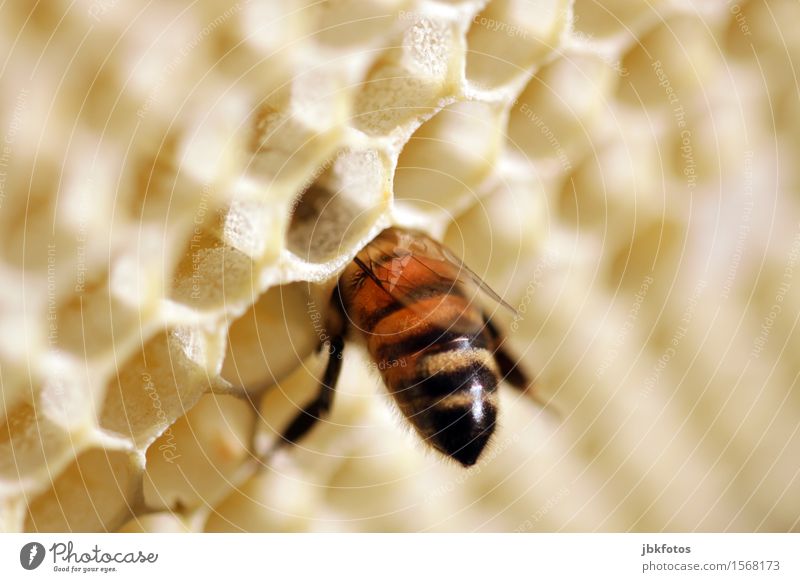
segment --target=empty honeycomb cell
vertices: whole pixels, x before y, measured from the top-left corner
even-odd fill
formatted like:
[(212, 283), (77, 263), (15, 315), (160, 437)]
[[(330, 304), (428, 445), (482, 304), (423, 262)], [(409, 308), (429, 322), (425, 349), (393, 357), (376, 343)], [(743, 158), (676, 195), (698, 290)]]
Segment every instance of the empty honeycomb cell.
[(234, 249), (263, 264), (273, 263), (278, 259), (283, 245), (283, 233), (285, 229), (287, 201), (275, 200), (264, 200), (242, 197), (233, 200), (229, 206), (221, 211), (222, 216), (216, 233), (222, 241)]
[[(49, 97), (61, 93), (58, 97), (58, 106), (80, 106), (85, 97), (91, 90), (92, 82), (107, 55), (95, 50), (96, 43), (105, 44), (118, 41), (120, 34), (93, 26), (93, 20), (86, 17), (90, 10), (65, 3), (54, 3), (48, 8), (33, 6), (27, 6), (22, 9), (27, 13), (23, 18), (32, 31), (42, 27), (39, 33), (46, 35), (47, 41), (27, 48), (41, 54), (40, 67), (30, 67), (29, 75), (58, 73), (61, 81)], [(73, 109), (70, 115), (76, 115)], [(81, 80), (77, 83), (73, 82), (77, 79)]]
[(84, 63), (73, 67), (72, 74), (66, 76), (64, 90), (76, 93), (83, 90), (85, 99), (81, 104), (81, 116), (88, 126), (102, 132), (111, 130), (128, 134), (135, 126), (138, 119), (137, 114), (140, 104), (136, 95), (124, 90), (127, 72), (119, 65), (120, 53), (115, 51), (111, 56), (94, 51), (92, 42), (87, 42), (83, 50), (93, 53), (98, 60), (97, 65), (90, 65), (91, 69)]
[(612, 230), (616, 236), (633, 232), (640, 217), (661, 213), (663, 209), (663, 185), (664, 175), (662, 154), (654, 135), (646, 133), (629, 133), (616, 136), (607, 143), (598, 145), (593, 155), (587, 156), (563, 183), (558, 203), (560, 218), (582, 229), (606, 231)]
[[(168, 288), (165, 279), (174, 270), (182, 245), (183, 228), (165, 232), (158, 223), (137, 223), (135, 227), (128, 224), (116, 227), (114, 237), (121, 237), (125, 242), (114, 249), (112, 260), (106, 259), (109, 270), (108, 283), (111, 295), (123, 303), (148, 314), (155, 313)], [(103, 275), (98, 271), (97, 276)]]
[[(121, 199), (116, 198), (112, 200), (101, 195), (106, 191), (117, 191), (123, 164), (121, 151), (114, 147), (100, 146), (91, 132), (76, 132), (71, 141), (71, 146), (66, 155), (58, 200), (57, 219), (64, 229), (70, 232), (76, 242), (75, 253), (75, 286), (79, 287), (88, 274), (96, 277), (95, 272), (101, 273), (107, 269), (108, 253), (116, 218), (115, 211)], [(92, 163), (85, 163), (85, 151), (94, 151)]]
[(792, 0), (777, 0), (767, 2), (763, 0), (752, 0), (736, 5), (728, 5), (728, 22), (725, 39), (727, 52), (758, 67), (769, 78), (770, 86), (774, 83), (780, 86), (785, 84), (794, 85), (793, 75), (785, 75), (787, 69), (796, 68), (798, 55), (800, 57), (800, 43), (793, 31), (793, 25), (800, 17), (800, 5)]
[[(637, 225), (631, 239), (613, 240), (607, 242), (611, 247), (608, 251), (608, 280), (613, 289), (620, 285), (629, 289), (638, 289), (647, 277), (658, 278), (662, 285), (668, 285), (675, 275), (674, 270), (677, 266), (685, 245), (685, 227), (674, 219), (663, 215), (654, 220), (645, 220)], [(619, 250), (613, 251), (614, 245)]]
[[(239, 29), (234, 35), (230, 35), (231, 42), (235, 37), (238, 41), (253, 45), (253, 51), (263, 58), (284, 47), (293, 48), (292, 43), (309, 32), (310, 16), (309, 8), (314, 2), (310, 0), (288, 0), (280, 3), (270, 2), (240, 4), (223, 10), (218, 3), (212, 2), (205, 3), (202, 8), (204, 13), (200, 20), (208, 26), (220, 18), (223, 24), (227, 22), (229, 29)], [(283, 55), (283, 59), (291, 59), (292, 54)], [(220, 47), (228, 50), (232, 47)], [(246, 61), (241, 64), (253, 64)]]
[[(225, 52), (219, 55), (215, 65), (218, 70), (232, 79), (236, 79), (236, 86), (253, 94), (254, 104), (259, 102), (264, 96), (280, 89), (290, 83), (295, 72), (293, 65), (297, 56), (291, 52), (290, 45), (274, 45), (270, 42), (268, 46), (262, 46), (263, 39), (268, 38), (257, 32), (250, 36), (242, 38)], [(159, 114), (167, 114), (174, 111), (173, 107), (159, 107)], [(287, 21), (280, 19), (270, 24), (279, 29), (281, 23)], [(264, 26), (264, 20), (249, 23), (255, 27)], [(278, 3), (259, 3), (259, 6), (272, 6)], [(272, 39), (279, 39), (281, 34), (273, 34)], [(248, 3), (248, 8), (253, 7), (255, 3)], [(281, 3), (281, 6), (288, 5), (288, 3)], [(198, 97), (203, 92), (197, 92)]]
[[(49, 194), (58, 189), (59, 169), (49, 160), (45, 159), (29, 166), (21, 163), (12, 170), (4, 172), (4, 185), (21, 191), (19, 195), (5, 198), (1, 220), (4, 236), (4, 241), (0, 253), (6, 263), (24, 269), (30, 274), (35, 270), (68, 273), (75, 260), (77, 241), (58, 219), (59, 211), (57, 200)], [(60, 291), (67, 286), (66, 276), (54, 278), (57, 283), (56, 291)]]
[(24, 521), (27, 509), (25, 501), (23, 497), (10, 497), (5, 495), (0, 503), (0, 533), (9, 533), (22, 531), (24, 525)]
[(141, 351), (125, 362), (121, 362), (115, 378), (110, 379), (99, 417), (100, 426), (104, 429), (132, 439), (138, 446), (147, 446), (166, 430), (176, 419), (182, 416), (198, 401), (202, 394), (209, 391), (214, 385), (214, 379), (208, 369), (214, 367), (213, 359), (215, 347), (208, 348), (207, 340), (201, 331), (184, 328), (177, 328), (160, 332), (146, 343)]
[[(58, 26), (63, 19), (69, 16), (73, 16), (67, 5), (56, 2), (49, 10), (38, 5), (28, 6), (19, 5), (12, 8), (13, 11), (18, 13), (17, 17), (30, 22), (32, 26), (40, 29), (40, 32), (51, 34)], [(65, 26), (65, 30), (61, 33), (67, 36), (66, 31), (69, 27)]]
[[(106, 124), (104, 132), (106, 142), (111, 134), (116, 139), (126, 139), (131, 134), (136, 134), (135, 147), (144, 145), (140, 139), (151, 132), (162, 133), (170, 126), (175, 129), (175, 109), (185, 107), (197, 91), (204, 76), (209, 75), (209, 67), (199, 66), (199, 61), (212, 58), (212, 42), (207, 42), (209, 35), (203, 33), (204, 23), (199, 22), (195, 14), (183, 10), (178, 5), (138, 7), (135, 15), (129, 15), (141, 26), (131, 27), (128, 21), (119, 22), (120, 28), (93, 27), (93, 33), (99, 30), (112, 34), (115, 42), (120, 39), (113, 53), (114, 65), (108, 76), (114, 75), (116, 83), (110, 89), (107, 95), (98, 95), (96, 99), (110, 101), (117, 98), (125, 106), (117, 109), (112, 102), (107, 105), (108, 115), (97, 116)], [(126, 17), (125, 10), (118, 4), (102, 15), (103, 23)], [(147, 31), (166, 26), (165, 34), (155, 37)], [(88, 9), (89, 14), (107, 6), (93, 2)], [(130, 113), (128, 109), (130, 101), (135, 102), (136, 109)], [(106, 55), (100, 55), (106, 62), (104, 69), (110, 67)]]
[(217, 308), (228, 303), (242, 302), (253, 296), (258, 280), (258, 270), (250, 257), (239, 250), (227, 245), (211, 232), (196, 225), (175, 271), (171, 297), (193, 309), (209, 310)]
[(609, 100), (617, 81), (617, 75), (608, 63), (593, 55), (568, 55), (561, 57), (539, 70), (516, 101), (509, 118), (508, 129), (509, 147), (532, 160), (551, 160), (559, 171), (569, 170), (576, 165), (581, 151), (592, 144), (592, 128), (597, 117), (610, 114)]
[(7, 414), (18, 405), (26, 402), (30, 402), (35, 393), (30, 387), (30, 383), (22, 381), (24, 376), (7, 357), (0, 356), (0, 370), (3, 374), (3, 393), (0, 399), (0, 421), (5, 422)]
[(568, 3), (561, 0), (497, 0), (489, 3), (481, 13), (473, 17), (467, 37), (467, 50), (466, 73), (467, 79), (479, 86), (496, 87), (526, 74), (531, 67), (557, 48), (560, 36), (567, 22)]
[[(745, 295), (758, 328), (752, 343), (753, 353), (761, 354), (766, 344), (770, 343), (779, 350), (788, 350), (798, 343), (797, 318), (800, 306), (794, 286), (792, 274), (798, 263), (796, 250), (792, 251), (789, 247), (786, 254), (794, 253), (794, 261), (774, 258), (762, 259), (754, 268), (756, 274), (750, 279), (754, 283), (750, 292)], [(789, 367), (796, 368), (798, 364), (794, 363)], [(784, 240), (789, 241), (788, 235)]]
[(31, 283), (26, 289), (22, 284), (26, 277), (23, 271), (15, 270), (7, 270), (0, 266), (0, 284), (4, 290), (0, 297), (0, 363), (4, 381), (4, 392), (17, 385), (28, 384), (27, 373), (22, 371), (29, 366), (27, 354), (31, 350), (41, 349), (41, 345), (46, 341), (50, 326), (32, 317), (33, 313), (41, 313), (43, 299), (40, 290), (35, 294)]
[[(800, 125), (800, 101), (794, 92), (791, 88), (788, 88), (776, 101), (776, 124), (784, 136), (795, 144), (800, 143), (800, 135), (792, 130)], [(795, 172), (794, 180), (800, 179), (800, 174)], [(796, 192), (800, 192), (797, 185), (792, 188)]]
[(167, 429), (148, 449), (144, 482), (144, 499), (149, 508), (180, 508), (194, 507), (215, 502), (232, 486), (236, 471), (250, 454), (249, 450), (253, 432), (254, 414), (253, 407), (246, 402), (230, 396), (206, 395), (185, 415)]
[(127, 337), (136, 333), (139, 320), (139, 313), (113, 295), (107, 277), (96, 281), (87, 281), (83, 278), (76, 286), (74, 295), (60, 305), (54, 317), (57, 327), (57, 346), (84, 359), (98, 358), (108, 354), (114, 347), (114, 342), (123, 343)]
[(748, 142), (748, 128), (742, 114), (742, 107), (747, 105), (731, 100), (727, 102), (718, 102), (709, 107), (702, 107), (690, 112), (686, 124), (686, 129), (674, 132), (670, 138), (669, 149), (665, 155), (675, 176), (684, 183), (688, 190), (695, 190), (702, 184), (721, 184), (725, 176), (733, 175), (744, 167), (751, 166), (752, 172), (752, 149)]
[[(200, 65), (195, 59), (210, 58), (214, 44), (211, 36), (219, 27), (196, 22), (194, 15), (186, 11), (172, 19), (164, 33), (156, 38), (146, 33), (145, 27), (165, 26), (158, 21), (158, 10), (148, 13), (146, 9), (139, 15), (141, 28), (135, 26), (136, 32), (125, 36), (126, 42), (122, 43), (124, 53), (118, 57), (128, 71), (118, 71), (128, 85), (120, 89), (130, 98), (135, 99), (137, 106), (133, 120), (136, 125), (135, 137), (130, 145), (132, 150), (149, 149), (152, 145), (149, 141), (155, 135), (162, 137), (175, 132), (182, 136), (182, 155), (175, 160), (177, 166), (183, 167), (192, 162), (187, 157), (192, 142), (203, 138), (209, 129), (224, 130), (224, 124), (220, 123), (238, 100), (245, 108), (235, 112), (236, 117), (227, 129), (240, 132), (250, 104), (240, 100), (242, 93), (235, 81), (222, 83), (218, 64)], [(202, 146), (213, 158), (219, 154), (218, 149), (229, 147), (230, 131), (223, 131), (216, 134), (218, 141), (204, 141)], [(127, 137), (124, 130), (116, 139)], [(149, 153), (158, 154), (157, 146)]]
[[(520, 289), (524, 289), (530, 284), (535, 285), (543, 273), (535, 266), (542, 257), (544, 243), (548, 236), (549, 228), (545, 198), (540, 184), (518, 179), (508, 179), (501, 182), (488, 194), (475, 203), (450, 224), (444, 238), (445, 244), (502, 297), (510, 297)], [(496, 306), (489, 303), (492, 313)]]
[(51, 488), (31, 501), (25, 524), (25, 532), (87, 532), (112, 531), (127, 521), (131, 513), (131, 506), (141, 486), (141, 474), (128, 452), (92, 449), (83, 453), (59, 475), (53, 479)]
[(21, 402), (6, 411), (4, 423), (0, 428), (0, 489), (7, 491), (32, 488), (40, 484), (47, 476), (74, 457), (80, 450), (80, 442), (72, 437), (67, 431), (45, 417), (39, 409), (41, 405), (34, 402)]
[[(737, 353), (739, 346), (733, 346), (724, 357), (739, 361), (734, 365), (731, 361), (717, 377), (714, 371), (721, 361), (707, 361), (698, 356), (698, 348), (704, 342), (709, 341), (709, 323), (711, 312), (703, 308), (712, 292), (700, 281), (693, 281), (693, 287), (686, 287), (685, 281), (669, 281), (674, 288), (670, 296), (660, 307), (661, 312), (652, 328), (648, 343), (660, 356), (668, 353), (669, 365), (680, 373), (687, 372), (693, 377), (708, 383), (708, 389), (715, 393), (717, 389), (711, 385), (717, 382), (727, 382), (741, 374), (740, 366), (743, 361)], [(684, 384), (677, 387), (682, 398), (688, 398), (692, 405), (704, 397), (696, 391), (697, 386)], [(719, 340), (729, 344), (734, 337), (731, 333), (738, 324), (732, 317), (721, 330), (714, 330), (710, 333), (720, 333)], [(659, 377), (660, 371), (667, 371), (665, 366), (661, 368), (653, 367), (650, 371), (651, 380), (658, 382), (664, 381)], [(645, 385), (651, 390), (652, 381)]]
[(498, 130), (500, 113), (498, 109), (484, 103), (466, 102), (446, 107), (417, 130), (406, 144), (398, 160), (394, 178), (394, 190), (398, 207), (410, 205), (429, 213), (438, 214), (457, 212), (473, 202), (477, 196), (476, 189), (492, 170), (500, 149), (502, 136)]
[(96, 404), (100, 399), (98, 393), (101, 387), (94, 384), (92, 376), (86, 370), (86, 360), (60, 351), (53, 351), (43, 362), (44, 371), (36, 407), (38, 416), (72, 433), (72, 447), (79, 447), (82, 440), (87, 434), (87, 429), (94, 426), (96, 422)]
[(297, 469), (281, 468), (281, 471), (260, 471), (240, 486), (232, 490), (230, 495), (212, 510), (203, 531), (212, 532), (299, 532), (308, 531), (310, 519), (322, 500), (324, 489), (314, 487), (306, 483), (301, 472)]
[(294, 77), (288, 86), (270, 94), (254, 113), (251, 143), (252, 156), (248, 163), (250, 173), (269, 181), (297, 181), (302, 179), (329, 155), (340, 136), (344, 120), (349, 106), (347, 90), (340, 86), (339, 76), (325, 68), (319, 68)]
[[(389, 453), (375, 442), (365, 444), (360, 456), (344, 459), (326, 491), (327, 503), (336, 506), (342, 505), (356, 508), (351, 518), (357, 522), (359, 531), (403, 532), (403, 525), (409, 512), (432, 513), (430, 500), (433, 496), (422, 479), (418, 480), (408, 477), (416, 472), (422, 472), (426, 469), (424, 455), (415, 455), (399, 450)], [(322, 530), (345, 531), (350, 529), (347, 524), (339, 524), (334, 522)], [(385, 438), (392, 438), (390, 427), (379, 427)], [(378, 473), (383, 476), (377, 483), (373, 476)]]
[(239, 85), (231, 87), (230, 83), (215, 76), (204, 78), (203, 89), (204, 99), (195, 96), (185, 107), (185, 123), (191, 129), (179, 143), (179, 168), (176, 195), (192, 200), (192, 193), (197, 196), (198, 188), (190, 184), (200, 185), (201, 198), (215, 201), (208, 206), (218, 206), (227, 201), (236, 191), (237, 184), (244, 174), (251, 135), (246, 121), (252, 111), (253, 100)]
[(442, 99), (455, 91), (455, 61), (457, 57), (455, 36), (451, 23), (435, 20), (414, 12), (412, 23), (405, 32), (397, 48), (392, 48), (376, 62), (364, 80), (355, 100), (353, 115), (353, 123), (355, 127), (371, 135), (383, 135), (388, 134), (422, 117), (435, 113)]
[(408, 4), (407, 0), (379, 0), (367, 3), (359, 0), (327, 0), (313, 7), (318, 12), (315, 16), (316, 23), (313, 27), (316, 41), (326, 46), (340, 48), (367, 43), (380, 34), (389, 30), (395, 22), (398, 8)]
[[(559, 216), (564, 220), (578, 226), (585, 228), (589, 227), (600, 228), (608, 225), (609, 200), (603, 186), (603, 182), (593, 183), (587, 188), (582, 184), (578, 184), (575, 179), (566, 179), (563, 184), (558, 201)], [(583, 168), (579, 168), (578, 178), (582, 177), (580, 173)]]
[(341, 151), (334, 157), (317, 169), (312, 176), (313, 180), (291, 205), (291, 218), (286, 237), (288, 250), (304, 261), (312, 263), (324, 263), (351, 251), (363, 239), (386, 209), (390, 192), (386, 158), (377, 150), (346, 149)]
[[(758, 53), (754, 50), (754, 40), (766, 41), (767, 46), (781, 42), (780, 36), (776, 34), (776, 23), (767, 21), (761, 21), (769, 12), (765, 10), (767, 2), (758, 1), (747, 1), (739, 4), (730, 10), (727, 25), (724, 31), (724, 50), (732, 59), (742, 59), (751, 62)], [(780, 2), (770, 2), (771, 6), (777, 6)], [(790, 0), (787, 4), (793, 4)]]
[(181, 172), (179, 162), (181, 155), (181, 141), (186, 138), (176, 131), (165, 136), (152, 150), (148, 150), (140, 160), (136, 160), (132, 170), (135, 174), (133, 191), (135, 195), (130, 202), (130, 214), (140, 221), (157, 221), (163, 224), (173, 222), (187, 216), (198, 217), (217, 202), (214, 190), (208, 185), (198, 184), (189, 176)]
[(635, 41), (639, 32), (650, 23), (659, 20), (670, 12), (669, 7), (672, 0), (651, 0), (647, 2), (624, 0), (609, 0), (605, 1), (591, 0), (576, 0), (574, 4), (574, 17), (573, 26), (578, 37), (584, 37), (604, 39), (612, 37), (621, 37), (628, 41)]
[[(194, 44), (207, 44), (212, 61), (217, 61), (225, 58), (239, 44), (244, 27), (247, 26), (247, 18), (254, 16), (258, 9), (249, 9), (248, 5), (244, 4), (221, 5), (213, 2), (202, 2), (192, 15), (195, 20), (193, 24), (199, 38)], [(286, 8), (279, 7), (262, 9), (259, 16), (269, 18), (263, 20), (259, 23), (274, 35), (283, 29), (284, 34), (290, 34), (300, 30), (291, 26), (297, 22), (287, 11), (301, 9), (308, 3), (303, 0), (298, 1), (288, 0), (284, 4)]]
[(686, 15), (679, 15), (664, 20), (642, 37), (623, 57), (622, 65), (629, 74), (620, 82), (618, 94), (621, 100), (637, 107), (654, 106), (676, 112), (689, 106), (691, 96), (698, 94), (702, 96), (704, 84), (708, 83), (720, 60), (719, 48), (713, 32), (702, 18)]
[[(725, 500), (737, 505), (735, 520), (760, 523), (760, 527), (785, 531), (786, 525), (780, 517), (771, 513), (770, 508), (776, 503), (774, 495), (766, 494), (772, 480), (785, 482), (786, 476), (781, 473), (794, 471), (794, 467), (786, 467), (782, 457), (793, 450), (797, 434), (791, 424), (782, 422), (783, 417), (796, 417), (796, 412), (787, 397), (791, 395), (790, 382), (766, 384), (761, 379), (775, 371), (775, 362), (761, 361), (748, 357), (751, 347), (748, 336), (735, 333), (741, 326), (741, 314), (722, 310), (726, 320), (721, 327), (708, 325), (721, 313), (716, 309), (703, 309), (714, 299), (695, 290), (677, 296), (668, 309), (676, 317), (661, 319), (661, 343), (663, 357), (681, 380), (674, 383), (676, 393), (681, 399), (688, 418), (704, 426), (703, 438), (698, 440), (698, 449), (719, 451), (718, 462), (725, 466)], [(725, 347), (725, 354), (715, 354), (711, 357), (699, 347), (713, 339)], [(782, 504), (787, 510), (786, 515), (797, 515), (794, 501), (785, 500)], [(746, 436), (752, 431), (760, 435), (756, 443)], [(741, 503), (741, 497), (746, 491), (747, 503)], [(777, 410), (770, 403), (783, 402)]]
[(276, 383), (299, 366), (317, 344), (325, 339), (324, 320), (330, 305), (311, 295), (308, 283), (293, 283), (286, 285), (273, 287), (260, 297), (253, 306), (233, 323), (229, 329), (227, 351), (221, 375), (234, 385), (250, 389), (256, 389)]

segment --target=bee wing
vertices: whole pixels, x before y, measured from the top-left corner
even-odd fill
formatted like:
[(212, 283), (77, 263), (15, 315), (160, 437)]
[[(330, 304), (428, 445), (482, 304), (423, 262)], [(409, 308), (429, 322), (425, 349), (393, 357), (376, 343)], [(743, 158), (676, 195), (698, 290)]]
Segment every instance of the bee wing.
[[(467, 289), (476, 289), (485, 294), (514, 314), (517, 312), (458, 257), (446, 247), (426, 235), (420, 233), (411, 240), (405, 241), (403, 246), (397, 246), (389, 252), (372, 242), (365, 247), (364, 251), (369, 260), (369, 265), (357, 257), (355, 260), (365, 275), (373, 280), (377, 286), (397, 301), (413, 310), (422, 312), (417, 306), (419, 301), (418, 288), (416, 284), (403, 275), (403, 267), (406, 261), (414, 261), (433, 272), (446, 284), (452, 287), (462, 286)], [(454, 268), (455, 276), (446, 276), (437, 272), (425, 262), (421, 261), (419, 257), (424, 257), (445, 263)], [(391, 279), (383, 280), (375, 272), (374, 265), (386, 263), (386, 256), (398, 267), (390, 269), (393, 275)]]
[(458, 268), (460, 282), (468, 286), (472, 286), (476, 287), (500, 305), (509, 310), (512, 314), (517, 315), (516, 310), (511, 306), (500, 296), (477, 274), (471, 269), (454, 253), (449, 248), (426, 236), (425, 240), (428, 250), (432, 255), (434, 250), (445, 260), (449, 262)]

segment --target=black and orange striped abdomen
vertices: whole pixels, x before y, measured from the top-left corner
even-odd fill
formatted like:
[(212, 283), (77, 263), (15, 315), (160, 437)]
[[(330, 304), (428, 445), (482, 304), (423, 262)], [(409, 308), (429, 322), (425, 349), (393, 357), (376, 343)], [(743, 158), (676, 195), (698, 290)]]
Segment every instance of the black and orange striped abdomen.
[(402, 412), (426, 441), (447, 455), (466, 465), (473, 465), (492, 433), (496, 421), (498, 370), (492, 354), (492, 343), (482, 314), (460, 281), (458, 266), (440, 257), (427, 255), (424, 247), (402, 238), (408, 232), (398, 229), (387, 229), (359, 254), (340, 279), (339, 290), (343, 310), (349, 326), (363, 334), (372, 360), (380, 371), (388, 389)]

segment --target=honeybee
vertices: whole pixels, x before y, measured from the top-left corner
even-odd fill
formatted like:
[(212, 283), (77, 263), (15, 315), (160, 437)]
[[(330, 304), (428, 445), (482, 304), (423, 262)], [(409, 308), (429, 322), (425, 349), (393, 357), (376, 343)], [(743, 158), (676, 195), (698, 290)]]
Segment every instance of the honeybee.
[(284, 431), (277, 446), (296, 443), (330, 410), (341, 368), (346, 336), (360, 337), (395, 403), (423, 440), (441, 453), (467, 467), (475, 465), (495, 430), (498, 408), (498, 386), (502, 378), (518, 389), (527, 391), (532, 383), (504, 347), (504, 338), (490, 319), (475, 303), (476, 291), (483, 291), (499, 303), (514, 311), (447, 248), (422, 232), (393, 226), (383, 231), (362, 249), (342, 273), (331, 295), (329, 315), (326, 324), (329, 359), (316, 398), (297, 415)]

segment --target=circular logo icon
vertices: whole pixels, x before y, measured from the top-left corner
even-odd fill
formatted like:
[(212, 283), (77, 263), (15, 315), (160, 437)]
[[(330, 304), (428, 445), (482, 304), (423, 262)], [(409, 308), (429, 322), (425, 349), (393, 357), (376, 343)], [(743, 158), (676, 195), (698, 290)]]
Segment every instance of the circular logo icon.
[(20, 562), (23, 568), (27, 570), (33, 570), (40, 566), (45, 557), (45, 549), (43, 545), (37, 542), (30, 542), (23, 546), (20, 552)]

